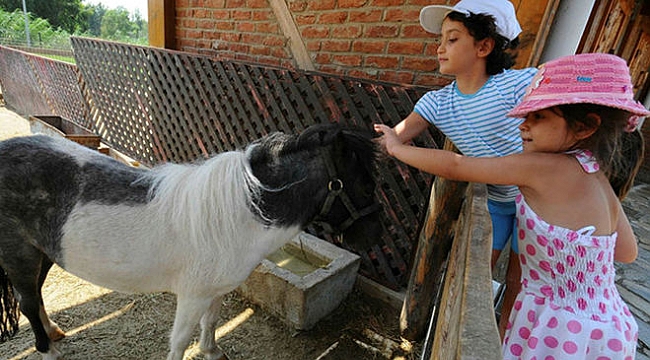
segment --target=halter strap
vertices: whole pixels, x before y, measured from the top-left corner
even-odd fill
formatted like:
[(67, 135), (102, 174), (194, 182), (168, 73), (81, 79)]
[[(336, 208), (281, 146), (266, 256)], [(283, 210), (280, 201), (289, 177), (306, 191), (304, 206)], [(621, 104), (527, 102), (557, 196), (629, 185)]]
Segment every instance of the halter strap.
[[(354, 205), (349, 196), (344, 190), (344, 184), (342, 180), (337, 177), (336, 171), (332, 160), (327, 156), (323, 156), (324, 160), (330, 180), (327, 185), (328, 189), (328, 194), (319, 214), (312, 223), (318, 224), (326, 231), (330, 233), (342, 232), (352, 225), (358, 219), (379, 210), (379, 204), (374, 203), (359, 210)], [(334, 202), (338, 197), (351, 215), (343, 222), (335, 227), (330, 224), (325, 220), (325, 216), (328, 215)], [(325, 149), (319, 150), (326, 155)]]

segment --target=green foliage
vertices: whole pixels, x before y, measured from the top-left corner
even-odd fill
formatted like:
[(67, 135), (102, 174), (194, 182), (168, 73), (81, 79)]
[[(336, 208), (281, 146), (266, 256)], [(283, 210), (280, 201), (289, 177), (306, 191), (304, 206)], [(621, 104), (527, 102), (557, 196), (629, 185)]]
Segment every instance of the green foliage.
[[(144, 45), (148, 45), (148, 24), (137, 10), (132, 16), (125, 8), (107, 9), (103, 4), (93, 5), (82, 5), (79, 0), (46, 0), (40, 5), (40, 0), (26, 0), (28, 10), (34, 9), (34, 12), (28, 12), (30, 36), (32, 46), (65, 49), (70, 49), (69, 37), (73, 35), (95, 37), (122, 42)], [(0, 0), (0, 44), (26, 45), (25, 20), (22, 8), (22, 0)], [(78, 4), (77, 11), (70, 11), (72, 21), (64, 27), (55, 24), (54, 20), (48, 17), (38, 16), (36, 11), (50, 13), (51, 4), (57, 4), (63, 1), (67, 2), (70, 8), (75, 8), (75, 4)], [(40, 8), (30, 7), (29, 2), (39, 4)], [(2, 10), (16, 5), (20, 7), (7, 11)], [(62, 7), (61, 12), (66, 13)]]
[[(62, 30), (53, 28), (48, 21), (41, 18), (35, 18), (32, 14), (28, 14), (30, 34), (32, 39), (33, 46), (42, 46), (45, 44), (52, 48), (69, 48), (69, 38), (70, 34)], [(25, 31), (25, 21), (23, 12), (18, 10), (8, 13), (0, 10), (0, 40), (5, 43), (12, 44), (23, 44), (26, 38)]]
[[(69, 33), (82, 32), (87, 30), (87, 22), (83, 22), (82, 12), (83, 6), (80, 0), (25, 0), (26, 7), (28, 12), (33, 14), (35, 18), (40, 18), (47, 19), (52, 27), (63, 29)], [(0, 0), (0, 9), (11, 12), (17, 9), (22, 11), (22, 0)]]

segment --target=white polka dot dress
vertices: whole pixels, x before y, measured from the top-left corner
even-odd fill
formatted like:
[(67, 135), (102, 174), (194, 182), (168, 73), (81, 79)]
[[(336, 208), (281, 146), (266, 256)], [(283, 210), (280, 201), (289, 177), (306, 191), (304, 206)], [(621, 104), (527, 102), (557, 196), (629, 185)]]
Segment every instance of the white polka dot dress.
[[(505, 359), (547, 360), (584, 359), (604, 360), (609, 359), (634, 359), (638, 334), (638, 327), (628, 308), (621, 298), (615, 285), (614, 246), (617, 237), (616, 233), (609, 236), (592, 236), (593, 227), (575, 231), (551, 225), (536, 215), (520, 194), (517, 198), (518, 237), (522, 272), (522, 288), (515, 302), (507, 327), (502, 350)], [(583, 151), (575, 154), (585, 170), (590, 173), (598, 171), (598, 165), (588, 153)]]

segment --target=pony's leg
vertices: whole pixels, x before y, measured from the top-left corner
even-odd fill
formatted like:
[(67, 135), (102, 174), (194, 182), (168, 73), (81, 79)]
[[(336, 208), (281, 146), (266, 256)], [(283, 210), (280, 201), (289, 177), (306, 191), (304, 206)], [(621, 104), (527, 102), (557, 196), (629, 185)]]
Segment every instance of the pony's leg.
[[(65, 332), (62, 331), (57, 324), (52, 321), (46, 313), (44, 305), (41, 300), (41, 310), (39, 314), (41, 321), (44, 326), (49, 337), (52, 341), (56, 341), (60, 340), (65, 337)], [(44, 282), (53, 264), (47, 257), (43, 256), (41, 263), (41, 265), (38, 283), (39, 294), (42, 299), (41, 290)]]
[(201, 319), (200, 323), (201, 327), (200, 346), (201, 351), (203, 352), (206, 360), (225, 360), (227, 359), (220, 349), (216, 346), (215, 335), (215, 331), (218, 321), (223, 297), (218, 295), (212, 302), (210, 306)]
[(174, 323), (170, 339), (170, 351), (166, 360), (182, 360), (184, 353), (188, 346), (194, 329), (201, 317), (207, 310), (210, 307), (211, 299), (199, 298), (193, 298), (177, 295), (177, 305)]
[(35, 347), (43, 356), (43, 360), (51, 360), (58, 359), (60, 354), (53, 344), (46, 329), (49, 324), (49, 319), (47, 325), (43, 323), (42, 316), (47, 317), (43, 305), (40, 287), (46, 275), (41, 273), (44, 255), (36, 249), (32, 247), (22, 247), (21, 252), (22, 258), (5, 259), (5, 268), (16, 290), (20, 296), (19, 305), (21, 312), (28, 318), (35, 337)]

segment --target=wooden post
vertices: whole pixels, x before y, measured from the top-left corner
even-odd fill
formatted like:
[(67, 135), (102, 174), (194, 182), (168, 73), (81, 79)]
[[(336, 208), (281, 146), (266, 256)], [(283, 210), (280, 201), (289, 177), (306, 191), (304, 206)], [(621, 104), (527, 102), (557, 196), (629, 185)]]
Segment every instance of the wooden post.
[(148, 37), (150, 46), (158, 47), (168, 49), (175, 49), (175, 7), (174, 0), (148, 0)]
[[(442, 267), (447, 258), (453, 239), (453, 231), (463, 203), (468, 183), (452, 181), (437, 177), (432, 188), (425, 225), (420, 233), (416, 255), (413, 264), (400, 317), (400, 328), (402, 337), (412, 341), (418, 341), (424, 336), (437, 297), (437, 293), (442, 284)], [(447, 139), (443, 149), (459, 152), (454, 145)]]

